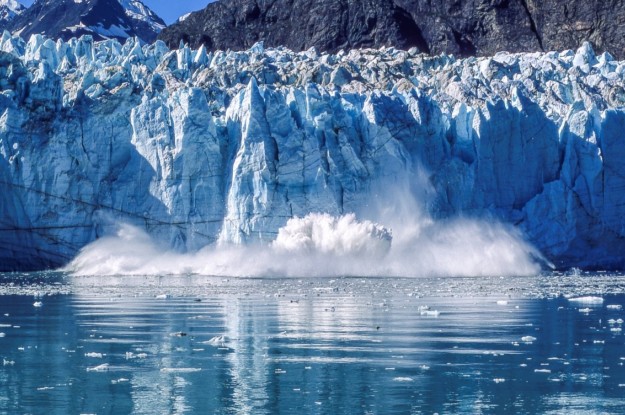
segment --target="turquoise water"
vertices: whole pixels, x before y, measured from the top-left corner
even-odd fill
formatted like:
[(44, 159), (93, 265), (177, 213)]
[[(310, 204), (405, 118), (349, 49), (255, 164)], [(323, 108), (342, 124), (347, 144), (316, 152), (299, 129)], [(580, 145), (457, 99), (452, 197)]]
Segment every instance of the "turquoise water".
[[(227, 279), (196, 276), (178, 277), (73, 277), (63, 274), (4, 274), (0, 280), (0, 414), (344, 414), (479, 413), (623, 413), (625, 406), (625, 339), (621, 330), (625, 316), (625, 278), (611, 275), (574, 276), (552, 275), (532, 278), (432, 279), (351, 278), (331, 279)], [(597, 296), (578, 302), (569, 298), (581, 296)]]

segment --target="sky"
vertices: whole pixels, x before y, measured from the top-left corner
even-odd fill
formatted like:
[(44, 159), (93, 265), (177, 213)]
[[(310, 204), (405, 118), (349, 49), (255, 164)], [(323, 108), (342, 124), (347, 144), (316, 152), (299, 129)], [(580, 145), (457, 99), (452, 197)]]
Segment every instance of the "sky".
[[(142, 0), (144, 4), (145, 4), (164, 20), (168, 24), (170, 24), (177, 20), (180, 16), (190, 12), (203, 9), (208, 3), (212, 2), (212, 0)], [(17, 0), (26, 6), (30, 6), (35, 0)]]

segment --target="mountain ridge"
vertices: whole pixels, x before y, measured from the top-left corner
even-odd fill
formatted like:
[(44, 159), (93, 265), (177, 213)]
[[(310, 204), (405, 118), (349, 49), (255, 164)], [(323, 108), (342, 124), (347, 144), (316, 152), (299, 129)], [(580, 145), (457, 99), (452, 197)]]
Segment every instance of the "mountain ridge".
[(83, 35), (92, 35), (95, 40), (101, 40), (114, 38), (122, 41), (127, 38), (136, 36), (149, 44), (156, 39), (158, 33), (166, 26), (162, 19), (141, 2), (136, 0), (36, 0), (31, 6), (4, 23), (4, 28), (25, 38), (35, 34), (42, 34), (50, 38), (66, 40)]
[(204, 45), (210, 50), (243, 50), (262, 40), (269, 47), (284, 46), (298, 52), (313, 47), (320, 51), (336, 52), (341, 49), (390, 46), (401, 48), (417, 47), (421, 52), (436, 54), (445, 53), (461, 56), (492, 55), (500, 51), (523, 52), (575, 49), (587, 40), (599, 51), (608, 51), (620, 58), (625, 58), (625, 2), (617, 0), (574, 0), (564, 3), (554, 0), (444, 0), (434, 3), (427, 0), (311, 0), (220, 0), (164, 29), (158, 36), (171, 47), (177, 47), (181, 40), (195, 48)]

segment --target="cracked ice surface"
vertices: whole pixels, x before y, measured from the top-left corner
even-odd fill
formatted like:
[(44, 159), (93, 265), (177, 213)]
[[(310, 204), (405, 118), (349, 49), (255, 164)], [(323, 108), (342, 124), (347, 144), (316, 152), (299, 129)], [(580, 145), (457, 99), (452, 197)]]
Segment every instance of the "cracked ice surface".
[(5, 33), (0, 42), (0, 261), (5, 269), (34, 268), (65, 264), (78, 250), (122, 221), (139, 226), (165, 246), (179, 251), (196, 250), (211, 243), (270, 243), (289, 219), (319, 212), (336, 216), (352, 213), (368, 220), (372, 205), (396, 202), (386, 198), (389, 184), (408, 182), (405, 191), (421, 201), (430, 216), (439, 219), (457, 215), (493, 219), (516, 225), (545, 256), (559, 266), (622, 267), (625, 261), (625, 142), (625, 65), (606, 54), (597, 57), (587, 44), (576, 51), (523, 54), (501, 53), (489, 58), (426, 57), (413, 51), (359, 50), (333, 55), (263, 48), (261, 43), (244, 52), (210, 52), (185, 48), (170, 50), (161, 42), (143, 46), (133, 38), (122, 45), (115, 41), (94, 42), (87, 36), (64, 43), (35, 35), (27, 42)]

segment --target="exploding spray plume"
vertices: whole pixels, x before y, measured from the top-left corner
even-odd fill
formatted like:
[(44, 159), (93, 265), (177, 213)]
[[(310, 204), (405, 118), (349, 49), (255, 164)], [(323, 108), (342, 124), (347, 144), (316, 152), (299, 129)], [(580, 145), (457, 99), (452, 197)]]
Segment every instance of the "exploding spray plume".
[(408, 186), (381, 187), (371, 205), (362, 215), (375, 220), (360, 220), (352, 213), (337, 217), (321, 213), (312, 213), (302, 218), (292, 218), (280, 229), (275, 241), (265, 246), (210, 246), (193, 253), (180, 254), (161, 248), (143, 231), (130, 225), (120, 224), (116, 235), (101, 238), (85, 248), (66, 269), (77, 275), (107, 275), (196, 274), (222, 276), (334, 277), (339, 276), (386, 276), (409, 277), (434, 276), (494, 276), (533, 275), (541, 269), (535, 260), (542, 258), (539, 252), (525, 241), (518, 230), (495, 222), (462, 218), (435, 220), (423, 212), (422, 205)]

